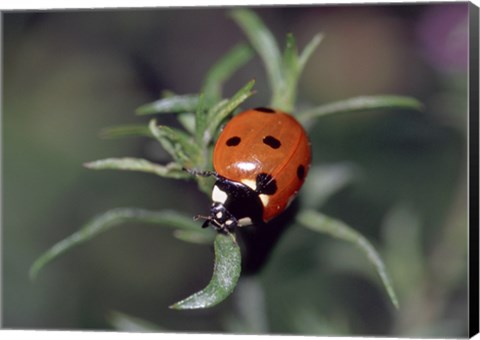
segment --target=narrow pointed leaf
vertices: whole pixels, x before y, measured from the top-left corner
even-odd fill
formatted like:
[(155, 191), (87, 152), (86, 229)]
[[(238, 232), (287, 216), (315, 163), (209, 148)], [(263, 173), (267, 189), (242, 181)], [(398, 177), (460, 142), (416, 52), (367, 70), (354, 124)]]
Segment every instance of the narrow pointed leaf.
[(188, 132), (193, 135), (195, 134), (195, 114), (188, 112), (186, 113), (182, 113), (177, 115), (177, 118), (180, 123), (185, 129)]
[(287, 39), (283, 57), (282, 72), (283, 70), (283, 81), (278, 84), (273, 94), (272, 102), (272, 106), (287, 112), (292, 112), (294, 108), (298, 79), (300, 74), (298, 60), (298, 53), (295, 39), (292, 33), (287, 34)]
[(79, 230), (56, 244), (49, 249), (34, 262), (29, 273), (31, 279), (35, 279), (39, 271), (47, 264), (70, 249), (87, 241), (111, 228), (127, 222), (138, 222), (156, 224), (160, 224), (168, 227), (194, 231), (200, 229), (196, 223), (189, 217), (180, 214), (174, 211), (152, 211), (134, 208), (117, 208), (108, 211), (94, 218)]
[(215, 249), (215, 260), (213, 274), (210, 282), (204, 289), (173, 305), (169, 308), (176, 309), (196, 309), (213, 307), (227, 298), (233, 291), (239, 279), (241, 268), (241, 257), (239, 247), (234, 238), (233, 234), (218, 234), (215, 239), (214, 245)]
[(122, 170), (152, 173), (162, 177), (181, 179), (184, 178), (190, 178), (190, 175), (182, 169), (180, 165), (176, 163), (170, 163), (166, 165), (160, 165), (141, 158), (127, 158), (110, 158), (89, 162), (84, 164), (85, 167), (96, 170)]
[(193, 94), (189, 95), (177, 95), (166, 97), (150, 103), (143, 105), (136, 109), (136, 113), (139, 115), (145, 115), (161, 113), (173, 113), (190, 112), (194, 112), (196, 107), (198, 103), (198, 96)]
[(313, 108), (298, 114), (297, 117), (302, 123), (304, 123), (311, 119), (327, 115), (342, 113), (353, 112), (377, 110), (406, 109), (419, 111), (423, 110), (423, 104), (414, 98), (403, 96), (386, 95), (384, 96), (361, 96), (324, 105)]
[(183, 166), (191, 167), (196, 161), (200, 154), (200, 147), (192, 141), (189, 135), (180, 130), (169, 127), (163, 125), (159, 126), (156, 125), (156, 121), (152, 119), (149, 124), (149, 128), (154, 137), (159, 141), (162, 146), (172, 157), (176, 161)]
[(298, 214), (297, 219), (298, 222), (308, 228), (314, 231), (328, 234), (336, 238), (352, 243), (359, 248), (374, 266), (382, 281), (392, 303), (397, 308), (399, 307), (397, 298), (390, 278), (387, 272), (384, 264), (379, 254), (366, 238), (358, 232), (342, 222), (312, 210), (305, 210)]
[(100, 135), (101, 138), (110, 139), (124, 137), (132, 136), (136, 136), (153, 137), (148, 127), (144, 125), (133, 124), (131, 125), (122, 125), (105, 128), (101, 130)]
[(299, 72), (303, 72), (303, 70), (307, 62), (308, 61), (315, 50), (321, 42), (323, 40), (324, 36), (323, 34), (318, 34), (314, 36), (314, 37), (310, 42), (305, 48), (301, 54), (298, 61), (299, 67)]
[(274, 37), (258, 16), (253, 11), (246, 9), (236, 9), (231, 12), (233, 18), (242, 29), (249, 39), (250, 42), (260, 56), (267, 71), (267, 75), (270, 83), (270, 87), (274, 92), (279, 83), (283, 81), (281, 66), (281, 55), (278, 46)]
[(288, 33), (286, 37), (286, 43), (283, 60), (284, 66), (284, 68), (291, 70), (296, 70), (298, 66), (298, 54), (296, 42), (294, 37), (292, 33)]
[(222, 99), (222, 86), (224, 82), (232, 76), (234, 72), (238, 70), (242, 66), (252, 58), (253, 52), (249, 47), (243, 44), (239, 44), (232, 49), (213, 66), (208, 73), (202, 90), (206, 100), (209, 104), (217, 102)]
[(206, 128), (208, 119), (208, 115), (206, 99), (203, 93), (199, 98), (199, 102), (196, 109), (195, 116), (195, 140), (199, 145), (203, 145), (203, 138)]
[(206, 144), (212, 140), (219, 127), (223, 120), (233, 113), (236, 108), (254, 93), (252, 89), (255, 83), (255, 80), (251, 80), (241, 89), (229, 100), (224, 102), (209, 114), (208, 126), (205, 132), (204, 141)]
[(243, 30), (254, 48), (260, 56), (267, 72), (270, 88), (272, 92), (271, 106), (288, 112), (294, 111), (297, 91), (297, 85), (299, 78), (308, 59), (321, 40), (321, 36), (317, 35), (308, 45), (299, 58), (295, 40), (292, 34), (287, 34), (287, 41), (285, 50), (282, 58), (279, 48), (274, 37), (262, 21), (253, 11), (246, 9), (236, 9), (231, 12), (232, 17)]

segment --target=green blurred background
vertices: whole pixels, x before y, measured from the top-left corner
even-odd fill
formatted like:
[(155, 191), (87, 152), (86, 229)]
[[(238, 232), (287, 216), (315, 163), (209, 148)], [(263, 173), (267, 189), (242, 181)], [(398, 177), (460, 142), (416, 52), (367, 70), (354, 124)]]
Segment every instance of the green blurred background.
[[(108, 157), (136, 156), (162, 163), (169, 159), (155, 142), (142, 138), (103, 140), (97, 135), (102, 128), (119, 124), (148, 122), (149, 117), (135, 117), (134, 109), (157, 98), (164, 89), (181, 94), (198, 92), (208, 68), (234, 45), (247, 40), (224, 8), (4, 12), (3, 175), (3, 328), (33, 329), (129, 329), (115, 311), (141, 318), (169, 331), (331, 335), (467, 336), (467, 265), (466, 154), (468, 34), (468, 3), (447, 4), (286, 7), (256, 7), (256, 11), (283, 45), (285, 34), (293, 31), (301, 48), (319, 31), (327, 36), (312, 57), (300, 82), (298, 107), (309, 107), (358, 95), (393, 94), (414, 96), (426, 105), (424, 113), (401, 111), (349, 114), (320, 118), (311, 130), (315, 166), (320, 166), (326, 186), (338, 184), (341, 188), (318, 210), (344, 221), (366, 236), (381, 253), (399, 296), (400, 310), (394, 310), (371, 264), (351, 245), (294, 226), (280, 240), (264, 270), (257, 276), (242, 279), (233, 296), (215, 308), (196, 311), (172, 311), (166, 307), (205, 286), (212, 272), (213, 252), (208, 247), (184, 243), (172, 237), (170, 229), (130, 223), (102, 235), (66, 254), (45, 268), (34, 283), (27, 278), (30, 265), (46, 249), (78, 229), (93, 216), (111, 208), (129, 206), (153, 209), (175, 209), (190, 215), (208, 210), (209, 200), (191, 183), (164, 179), (143, 173), (86, 170), (81, 163)], [(225, 85), (226, 97), (255, 77), (257, 93), (246, 106), (264, 106), (271, 98), (264, 71), (257, 56)], [(170, 124), (172, 117), (161, 117), (161, 123)]]

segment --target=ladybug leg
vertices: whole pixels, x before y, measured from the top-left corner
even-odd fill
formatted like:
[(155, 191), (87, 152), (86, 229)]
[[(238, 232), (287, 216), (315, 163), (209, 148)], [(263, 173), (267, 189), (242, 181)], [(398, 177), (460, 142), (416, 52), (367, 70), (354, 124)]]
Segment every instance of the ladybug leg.
[(220, 177), (219, 176), (216, 172), (213, 171), (203, 170), (194, 169), (182, 168), (182, 170), (188, 172), (190, 175), (195, 176), (208, 177), (212, 176), (216, 178)]
[(203, 219), (205, 220), (203, 224), (202, 223), (202, 228), (207, 228), (211, 222), (211, 217), (209, 216), (199, 215), (195, 215), (193, 219), (195, 220), (195, 221), (199, 219)]
[(209, 220), (211, 219), (206, 219), (204, 223), (203, 223), (201, 227), (204, 229), (209, 227), (211, 221)]
[(221, 225), (217, 225), (217, 223), (215, 223), (215, 221), (211, 216), (197, 215), (195, 217), (194, 215), (194, 220), (203, 219), (205, 220), (201, 227), (202, 228), (207, 228), (211, 225), (213, 228), (219, 232), (225, 232), (225, 227), (224, 229)]
[(202, 228), (206, 228), (212, 226), (217, 232), (226, 234), (234, 231), (235, 227), (238, 225), (238, 221), (221, 205), (213, 204), (211, 214), (210, 216), (200, 215), (195, 215), (193, 220), (203, 219), (206, 221), (202, 224)]

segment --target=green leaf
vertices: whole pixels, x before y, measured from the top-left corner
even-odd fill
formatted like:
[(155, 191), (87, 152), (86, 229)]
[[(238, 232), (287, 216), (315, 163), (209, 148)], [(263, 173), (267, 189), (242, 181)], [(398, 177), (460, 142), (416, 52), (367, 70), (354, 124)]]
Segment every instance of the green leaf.
[(214, 241), (215, 253), (215, 260), (213, 274), (210, 282), (204, 289), (169, 307), (175, 309), (193, 309), (208, 308), (216, 305), (228, 297), (233, 291), (238, 281), (241, 270), (241, 259), (240, 248), (236, 242), (233, 234), (218, 234)]
[(160, 165), (141, 158), (130, 158), (126, 157), (124, 158), (109, 158), (85, 163), (84, 166), (90, 169), (99, 170), (120, 170), (137, 171), (151, 173), (158, 175), (162, 177), (181, 179), (182, 178), (190, 178), (190, 175), (182, 169), (180, 165), (176, 163), (170, 163), (166, 165)]
[(305, 123), (311, 119), (327, 115), (342, 113), (353, 112), (377, 110), (405, 109), (421, 111), (425, 107), (419, 101), (411, 97), (390, 95), (385, 95), (383, 96), (366, 96), (356, 97), (349, 99), (331, 103), (313, 108), (298, 114), (297, 117), (301, 123)]
[(284, 69), (291, 70), (295, 71), (292, 73), (296, 73), (298, 68), (298, 54), (296, 42), (294, 37), (292, 33), (288, 33), (286, 37), (286, 45), (285, 47), (283, 59)]
[(308, 61), (315, 50), (322, 41), (325, 35), (321, 34), (316, 34), (309, 44), (307, 45), (298, 59), (298, 67), (301, 73), (303, 70), (307, 62)]
[(201, 233), (201, 230), (191, 217), (187, 217), (174, 211), (152, 211), (134, 208), (117, 208), (108, 211), (94, 218), (79, 230), (56, 244), (49, 249), (36, 260), (31, 267), (29, 273), (31, 279), (35, 279), (39, 271), (47, 264), (59, 256), (72, 248), (85, 242), (115, 226), (128, 222), (137, 222), (157, 224), (161, 224), (168, 227), (193, 231), (197, 230)]
[(284, 81), (278, 84), (276, 89), (273, 94), (272, 105), (273, 107), (280, 108), (287, 112), (292, 112), (294, 108), (294, 104), (297, 90), (297, 84), (300, 72), (298, 60), (298, 54), (296, 42), (293, 34), (289, 33), (287, 37), (282, 66), (283, 76)]
[(199, 102), (195, 114), (195, 140), (199, 146), (200, 145), (204, 146), (203, 141), (203, 137), (206, 129), (208, 118), (208, 111), (205, 95), (201, 94), (199, 98)]
[(208, 111), (212, 109), (212, 106), (219, 106), (218, 102), (222, 103), (221, 99), (222, 95), (221, 91), (223, 83), (241, 66), (247, 62), (252, 57), (253, 53), (251, 49), (244, 45), (238, 45), (229, 52), (212, 67), (208, 73), (202, 89), (202, 93), (199, 98), (195, 113), (195, 138), (196, 142), (202, 145), (206, 145), (203, 140), (209, 120)]
[(197, 106), (198, 102), (198, 95), (188, 94), (190, 95), (177, 95), (166, 97), (150, 103), (143, 105), (136, 109), (136, 113), (139, 115), (145, 115), (161, 113), (175, 113), (190, 112), (194, 112)]
[(220, 60), (213, 66), (207, 74), (203, 87), (202, 92), (204, 94), (206, 102), (210, 105), (217, 102), (222, 99), (222, 86), (224, 82), (232, 76), (234, 72), (238, 70), (242, 66), (252, 58), (253, 52), (249, 47), (243, 44), (239, 44), (232, 49)]
[(177, 118), (180, 123), (185, 129), (188, 133), (193, 134), (191, 135), (195, 134), (195, 126), (196, 122), (195, 118), (195, 114), (188, 112), (186, 113), (182, 113), (177, 115)]
[(131, 125), (121, 125), (105, 128), (101, 130), (100, 135), (101, 138), (110, 139), (131, 136), (136, 136), (153, 137), (149, 129), (144, 125), (133, 124)]
[(306, 47), (301, 56), (299, 58), (296, 42), (293, 34), (289, 33), (287, 36), (282, 67), (284, 82), (278, 84), (278, 88), (274, 92), (272, 101), (274, 106), (282, 109), (287, 112), (292, 112), (294, 111), (297, 92), (298, 82), (301, 75), (308, 60), (322, 39), (322, 35), (318, 34), (312, 40)]
[[(193, 243), (198, 244), (211, 244), (214, 240), (213, 233), (209, 232), (198, 232), (201, 230), (200, 228), (196, 230), (175, 230), (173, 234), (174, 237), (185, 242)], [(212, 230), (214, 229), (210, 229), (208, 230)]]
[(399, 308), (398, 301), (391, 281), (384, 264), (379, 254), (366, 238), (358, 232), (342, 222), (312, 210), (303, 210), (297, 216), (297, 222), (314, 231), (328, 234), (336, 238), (352, 243), (358, 247), (375, 267), (384, 285), (392, 303), (397, 308)]
[(189, 168), (196, 164), (201, 151), (199, 146), (193, 142), (189, 135), (180, 130), (169, 127), (163, 125), (159, 126), (156, 125), (156, 120), (152, 119), (149, 124), (149, 128), (154, 137), (158, 140), (164, 149), (171, 155), (173, 159), (181, 165)]
[(254, 48), (260, 56), (267, 72), (270, 88), (272, 92), (271, 106), (278, 109), (288, 112), (293, 112), (296, 98), (298, 80), (308, 59), (320, 42), (322, 37), (321, 35), (316, 35), (299, 57), (295, 40), (293, 34), (287, 34), (286, 44), (283, 56), (283, 59), (274, 37), (258, 16), (252, 11), (245, 9), (236, 9), (231, 12), (232, 17), (243, 30)]
[(249, 39), (251, 44), (260, 56), (266, 69), (271, 89), (275, 93), (275, 88), (283, 81), (283, 77), (281, 67), (281, 56), (278, 46), (274, 37), (258, 16), (253, 11), (246, 9), (236, 9), (231, 12), (231, 15), (236, 22), (242, 29)]
[(255, 80), (251, 80), (230, 99), (227, 101), (223, 101), (209, 112), (208, 123), (203, 139), (204, 145), (208, 145), (209, 142), (214, 138), (217, 131), (219, 127), (223, 120), (233, 113), (236, 108), (254, 93), (252, 89), (255, 83)]

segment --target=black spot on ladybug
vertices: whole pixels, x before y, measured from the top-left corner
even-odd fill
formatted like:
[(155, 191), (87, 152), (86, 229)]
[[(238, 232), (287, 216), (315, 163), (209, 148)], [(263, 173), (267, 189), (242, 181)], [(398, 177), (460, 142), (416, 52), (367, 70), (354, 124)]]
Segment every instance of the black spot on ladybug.
[(241, 142), (241, 138), (237, 136), (235, 136), (230, 138), (226, 141), (226, 145), (230, 147), (232, 146), (236, 146)]
[(277, 190), (276, 180), (270, 175), (265, 173), (261, 173), (256, 176), (256, 190), (254, 190), (260, 194), (273, 195)]
[(303, 165), (299, 165), (297, 169), (297, 176), (300, 181), (302, 181), (304, 179), (305, 175), (305, 167)]
[(263, 138), (263, 143), (269, 146), (274, 149), (278, 149), (281, 145), (281, 143), (279, 140), (272, 136), (267, 136)]
[(254, 110), (265, 113), (276, 113), (276, 111), (269, 108), (263, 107), (257, 107), (259, 108), (255, 108)]

